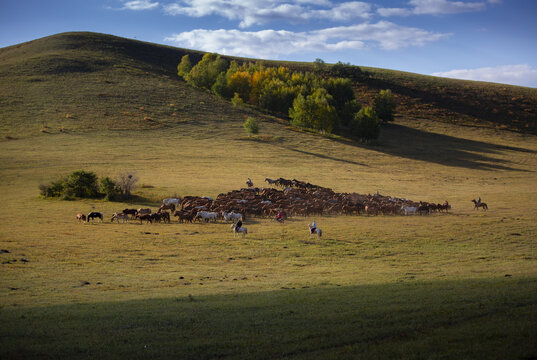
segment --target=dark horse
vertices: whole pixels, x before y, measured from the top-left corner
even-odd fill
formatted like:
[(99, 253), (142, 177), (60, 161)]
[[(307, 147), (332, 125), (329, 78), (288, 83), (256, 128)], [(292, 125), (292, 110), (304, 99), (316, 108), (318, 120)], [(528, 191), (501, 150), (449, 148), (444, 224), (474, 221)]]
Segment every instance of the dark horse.
[(486, 203), (482, 202), (478, 203), (474, 198), (472, 201), (474, 204), (474, 210), (480, 209), (478, 208), (481, 207), (484, 209), (482, 210), (488, 210), (488, 207)]
[(100, 220), (100, 222), (103, 222), (103, 214), (100, 212), (90, 212), (87, 216), (87, 221), (89, 222), (91, 218), (92, 222), (93, 222), (95, 218), (101, 219)]

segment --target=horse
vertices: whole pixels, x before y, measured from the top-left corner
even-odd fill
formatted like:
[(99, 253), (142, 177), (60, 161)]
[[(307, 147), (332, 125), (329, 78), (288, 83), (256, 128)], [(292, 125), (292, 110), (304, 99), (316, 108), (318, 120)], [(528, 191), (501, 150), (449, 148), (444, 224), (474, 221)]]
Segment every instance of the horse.
[(270, 185), (276, 185), (278, 184), (278, 180), (277, 179), (275, 180), (267, 178), (266, 177), (264, 181), (268, 183)]
[(79, 223), (80, 222), (86, 222), (86, 215), (82, 214), (83, 213), (78, 213), (76, 216), (76, 217)]
[(102, 221), (103, 223), (103, 214), (100, 212), (90, 212), (87, 216), (88, 223), (91, 218), (92, 222), (94, 221), (94, 218), (99, 218), (101, 223)]
[(402, 205), (401, 207), (401, 211), (405, 214), (403, 215), (408, 215), (413, 214), (414, 216), (417, 212), (418, 211), (418, 207), (412, 206), (406, 206)]
[(478, 210), (480, 206), (481, 208), (482, 206), (483, 210), (488, 210), (488, 207), (486, 203), (482, 202), (478, 203), (475, 199), (472, 199), (472, 201), (474, 204), (474, 210)]
[(140, 224), (142, 224), (142, 220), (146, 220), (147, 223), (151, 223), (153, 222), (153, 218), (151, 214), (138, 214), (137, 213), (136, 218), (140, 220)]
[(128, 218), (128, 214), (122, 213), (117, 213), (117, 212), (113, 214), (111, 218), (111, 222), (113, 222), (115, 219), (118, 224), (120, 219), (121, 219), (123, 223), (128, 222), (129, 216)]
[(132, 217), (134, 220), (135, 215), (136, 217), (137, 211), (136, 209), (129, 209), (127, 208), (123, 210), (122, 213), (129, 215), (131, 215), (131, 219)]
[(231, 221), (234, 223), (235, 223), (239, 220), (241, 220), (241, 222), (244, 218), (242, 214), (233, 212), (227, 213), (224, 211), (221, 212), (221, 213), (225, 221)]
[(248, 233), (247, 228), (247, 227), (242, 226), (239, 228), (236, 227), (235, 224), (231, 224), (231, 230), (234, 234), (234, 238), (235, 237), (240, 233), (242, 233), (242, 237), (245, 238), (245, 235)]
[(308, 225), (309, 229), (310, 237), (316, 234), (319, 238), (322, 237), (322, 230), (319, 228), (318, 227), (312, 232), (313, 227), (312, 227), (311, 224)]
[[(170, 204), (165, 204), (161, 205), (157, 211), (159, 213), (163, 211), (164, 210), (171, 210), (173, 213), (176, 209), (176, 205), (173, 203), (168, 203)], [(165, 200), (167, 200), (166, 198)]]

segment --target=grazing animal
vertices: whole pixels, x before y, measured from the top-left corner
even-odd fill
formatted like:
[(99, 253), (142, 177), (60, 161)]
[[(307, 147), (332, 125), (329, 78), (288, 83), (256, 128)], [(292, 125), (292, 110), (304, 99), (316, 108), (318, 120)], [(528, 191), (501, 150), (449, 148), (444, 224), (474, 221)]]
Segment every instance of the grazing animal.
[(129, 215), (131, 215), (131, 218), (134, 218), (136, 216), (137, 212), (137, 210), (135, 209), (127, 209), (129, 208), (122, 210), (122, 213)]
[(92, 221), (93, 222), (95, 218), (101, 219), (100, 220), (100, 222), (103, 222), (103, 218), (104, 218), (103, 214), (100, 212), (90, 212), (87, 216), (87, 221), (89, 222), (90, 218)]
[(474, 210), (478, 210), (480, 206), (481, 207), (484, 209), (482, 210), (488, 210), (488, 207), (486, 203), (482, 202), (478, 203), (474, 198), (472, 201), (474, 204)]
[(234, 225), (236, 224), (231, 224), (231, 230), (234, 234), (234, 238), (235, 237), (240, 233), (242, 233), (242, 237), (245, 238), (245, 235), (248, 233), (247, 228), (247, 227), (242, 226), (238, 228)]
[(322, 237), (322, 230), (319, 228), (317, 227), (312, 233), (312, 228), (313, 228), (311, 224), (308, 225), (309, 229), (310, 237), (316, 234), (318, 238)]
[(201, 219), (205, 222), (207, 222), (212, 221), (216, 223), (217, 219), (218, 213), (214, 212), (204, 211), (199, 211), (194, 218), (194, 220)]
[(244, 220), (244, 218), (242, 214), (233, 212), (227, 213), (223, 211), (221, 213), (225, 221), (230, 221), (234, 223), (235, 223), (239, 220)]
[(165, 223), (170, 223), (170, 213), (169, 213), (165, 211), (163, 212), (159, 212), (160, 219)]
[(411, 215), (409, 214), (415, 215), (417, 212), (418, 208), (416, 207), (406, 206), (402, 206), (401, 209), (405, 215)]
[(144, 220), (148, 223), (152, 223), (153, 222), (153, 218), (151, 214), (137, 214), (136, 217), (138, 219), (140, 219), (140, 224), (142, 224), (142, 220)]
[(267, 178), (266, 177), (264, 181), (268, 183), (270, 185), (276, 185), (278, 184), (278, 180), (277, 179), (275, 180)]
[(430, 210), (428, 205), (420, 205), (417, 210), (417, 213), (421, 215), (425, 215), (429, 214)]
[(112, 215), (111, 221), (112, 223), (115, 219), (118, 224), (119, 222), (120, 218), (121, 219), (123, 223), (128, 222), (129, 218), (128, 214), (122, 213), (117, 213), (117, 212)]
[(147, 214), (151, 214), (151, 209), (147, 208), (141, 208), (137, 210), (137, 215)]
[(181, 223), (188, 221), (188, 222), (192, 223), (192, 222), (194, 218), (194, 214), (190, 212), (182, 210), (176, 210), (173, 215), (173, 216), (178, 217), (178, 221)]
[(86, 215), (82, 214), (83, 213), (78, 213), (76, 216), (76, 217), (79, 223), (80, 222), (86, 222)]
[(159, 213), (163, 211), (164, 210), (171, 210), (172, 212), (175, 211), (176, 207), (177, 206), (173, 203), (169, 203), (171, 204), (164, 204), (160, 206), (157, 212)]
[(166, 205), (170, 205), (172, 204), (176, 206), (174, 207), (178, 207), (180, 205), (181, 199), (179, 198), (169, 198), (167, 199), (163, 199), (163, 204)]

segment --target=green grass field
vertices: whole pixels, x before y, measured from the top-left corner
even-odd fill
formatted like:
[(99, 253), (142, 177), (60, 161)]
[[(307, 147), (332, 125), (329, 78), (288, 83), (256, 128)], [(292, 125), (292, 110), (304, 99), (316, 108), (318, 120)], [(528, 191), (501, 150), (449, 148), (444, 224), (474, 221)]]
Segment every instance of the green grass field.
[[(533, 359), (537, 357), (537, 156), (536, 136), (480, 127), (462, 126), (419, 118), (402, 117), (383, 128), (381, 139), (374, 145), (362, 145), (337, 137), (326, 137), (290, 130), (283, 121), (242, 108), (232, 108), (228, 103), (192, 89), (154, 69), (154, 60), (128, 67), (121, 59), (122, 69), (39, 75), (42, 81), (29, 81), (28, 74), (15, 78), (12, 63), (4, 48), (0, 69), (11, 78), (0, 81), (5, 90), (12, 80), (13, 93), (3, 91), (1, 125), (4, 136), (0, 141), (0, 197), (3, 208), (0, 232), (0, 358), (63, 358), (300, 359), (462, 359)], [(245, 239), (233, 237), (228, 224), (172, 224), (109, 223), (112, 213), (128, 207), (148, 206), (156, 209), (164, 197), (193, 195), (213, 196), (243, 187), (248, 176), (260, 187), (265, 178), (295, 178), (343, 192), (375, 193), (438, 203), (448, 200), (453, 206), (451, 213), (426, 216), (324, 216), (315, 219), (324, 233), (321, 239), (310, 237), (306, 228), (312, 218), (292, 217), (284, 226), (262, 218), (246, 219), (249, 233)], [(100, 176), (113, 176), (133, 170), (139, 178), (138, 203), (124, 203), (95, 200), (60, 201), (40, 199), (38, 186), (77, 170), (93, 171)], [(91, 224), (77, 223), (76, 213), (103, 210), (106, 222)], [(247, 115), (260, 118), (260, 135), (249, 139), (241, 125)], [(488, 204), (489, 211), (474, 211), (471, 200), (480, 196)]]
[[(490, 130), (441, 125), (428, 121), (404, 121), (389, 127), (378, 145), (365, 147), (287, 130), (277, 123), (262, 123), (260, 140), (247, 139), (239, 121), (214, 121), (199, 132), (199, 125), (187, 123), (170, 128), (153, 130), (97, 131), (51, 134), (0, 143), (3, 182), (0, 186), (5, 211), (0, 232), (1, 255), (0, 312), (3, 323), (1, 352), (6, 358), (29, 357), (143, 358), (148, 357), (229, 358), (387, 358), (530, 358), (536, 354), (535, 337), (537, 274), (535, 159), (537, 143), (533, 137)], [(304, 179), (342, 192), (379, 193), (438, 203), (448, 199), (453, 206), (452, 213), (427, 216), (329, 216), (316, 219), (324, 234), (322, 239), (310, 238), (305, 228), (310, 219), (297, 216), (283, 226), (256, 217), (246, 222), (250, 232), (246, 239), (234, 238), (227, 224), (111, 224), (110, 214), (127, 206), (148, 205), (156, 209), (161, 198), (177, 195), (214, 195), (242, 187), (247, 176), (260, 185), (266, 176)], [(141, 205), (87, 200), (77, 201), (44, 200), (39, 198), (37, 185), (78, 169), (87, 169), (104, 176), (134, 170), (144, 185), (137, 193), (148, 200)], [(77, 224), (75, 213), (101, 209), (106, 217), (104, 224)], [(470, 200), (480, 195), (490, 206), (489, 212), (474, 211)], [(422, 141), (408, 141), (417, 133)]]

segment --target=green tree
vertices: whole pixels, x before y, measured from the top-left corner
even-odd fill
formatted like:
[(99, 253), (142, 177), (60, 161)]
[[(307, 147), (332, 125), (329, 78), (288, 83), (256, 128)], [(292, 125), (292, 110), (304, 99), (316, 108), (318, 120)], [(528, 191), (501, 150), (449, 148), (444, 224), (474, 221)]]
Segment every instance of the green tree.
[(95, 198), (99, 196), (97, 181), (98, 178), (96, 174), (92, 172), (82, 171), (76, 171), (67, 176), (64, 183), (64, 195), (77, 197), (82, 198)]
[(321, 131), (331, 132), (336, 125), (337, 119), (337, 115), (335, 107), (331, 103), (332, 99), (331, 97), (324, 88), (317, 88), (312, 93), (312, 94), (306, 97), (300, 94), (297, 96), (293, 103), (293, 107), (289, 110), (289, 115), (291, 118), (291, 125), (304, 128), (310, 128)]
[(357, 112), (361, 109), (361, 105), (354, 99), (350, 101), (348, 101), (344, 104), (343, 109), (339, 112), (338, 113), (339, 123), (347, 128), (354, 118)]
[(201, 61), (197, 63), (185, 77), (186, 81), (198, 87), (205, 88), (211, 90), (219, 74), (226, 71), (228, 63), (217, 54), (208, 53), (203, 56)]
[(243, 126), (250, 137), (253, 134), (258, 134), (259, 132), (259, 125), (257, 119), (254, 118), (249, 116), (244, 123)]
[(192, 65), (188, 54), (182, 57), (181, 61), (177, 67), (178, 72), (178, 76), (185, 78), (187, 74), (191, 71), (192, 67)]
[(380, 122), (378, 117), (373, 108), (369, 107), (364, 107), (357, 113), (354, 118), (351, 122), (349, 127), (352, 134), (357, 137), (363, 140), (363, 141), (367, 141), (378, 138), (380, 134)]
[(243, 105), (244, 102), (243, 101), (239, 95), (238, 93), (234, 93), (234, 95), (231, 101), (234, 107), (235, 107)]
[(381, 90), (374, 100), (374, 109), (380, 119), (385, 122), (393, 121), (395, 112), (396, 106), (395, 98), (390, 89)]

